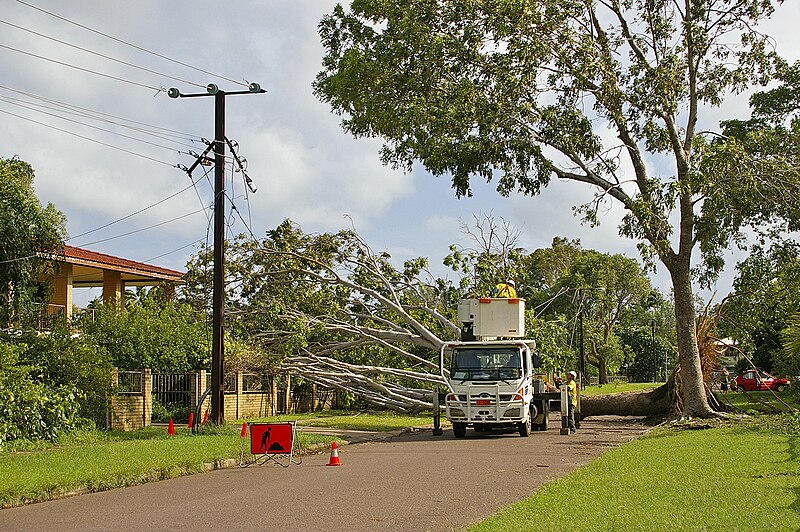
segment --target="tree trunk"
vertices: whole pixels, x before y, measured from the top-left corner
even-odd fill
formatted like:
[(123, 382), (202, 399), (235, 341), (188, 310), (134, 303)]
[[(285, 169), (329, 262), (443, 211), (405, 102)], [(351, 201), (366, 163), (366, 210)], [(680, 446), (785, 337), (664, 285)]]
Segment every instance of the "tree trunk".
[(608, 365), (607, 361), (605, 357), (598, 357), (598, 366), (599, 378), (598, 380), (599, 384), (608, 384)]
[(716, 415), (709, 405), (706, 396), (696, 335), (696, 318), (690, 276), (689, 260), (680, 258), (669, 268), (673, 285), (677, 336), (681, 385), (682, 415), (686, 417), (711, 417)]
[(670, 391), (673, 381), (669, 382), (654, 390), (642, 392), (617, 393), (598, 396), (581, 396), (580, 415), (581, 419), (591, 416), (604, 415), (633, 416), (666, 416), (672, 413), (673, 402)]

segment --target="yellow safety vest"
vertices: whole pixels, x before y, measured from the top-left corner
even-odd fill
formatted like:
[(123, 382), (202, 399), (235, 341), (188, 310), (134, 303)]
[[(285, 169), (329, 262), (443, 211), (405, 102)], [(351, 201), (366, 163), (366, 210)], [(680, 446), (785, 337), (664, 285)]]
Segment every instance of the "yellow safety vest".
[(516, 298), (517, 296), (515, 288), (505, 283), (501, 283), (496, 286), (496, 297), (501, 298)]

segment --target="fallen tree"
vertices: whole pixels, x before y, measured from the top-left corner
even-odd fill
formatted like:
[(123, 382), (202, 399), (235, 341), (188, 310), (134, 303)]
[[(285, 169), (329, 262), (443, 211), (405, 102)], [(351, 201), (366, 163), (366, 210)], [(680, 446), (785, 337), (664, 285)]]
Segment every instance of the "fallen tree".
[[(461, 292), (451, 284), (428, 274), (424, 260), (407, 261), (402, 270), (392, 267), (387, 253), (376, 253), (352, 230), (335, 234), (307, 235), (291, 222), (286, 222), (260, 243), (244, 240), (231, 243), (228, 248), (236, 293), (227, 311), (227, 327), (247, 336), (279, 360), (278, 369), (327, 388), (347, 391), (381, 407), (407, 413), (418, 412), (432, 407), (433, 393), (444, 391), (445, 381), (438, 367), (439, 350), (445, 341), (457, 339), (460, 328), (455, 319), (455, 310)], [(644, 416), (680, 413), (678, 372), (674, 372), (667, 385), (649, 392), (583, 398), (582, 416), (607, 415)], [(556, 363), (544, 351), (540, 355), (547, 371), (554, 372)]]

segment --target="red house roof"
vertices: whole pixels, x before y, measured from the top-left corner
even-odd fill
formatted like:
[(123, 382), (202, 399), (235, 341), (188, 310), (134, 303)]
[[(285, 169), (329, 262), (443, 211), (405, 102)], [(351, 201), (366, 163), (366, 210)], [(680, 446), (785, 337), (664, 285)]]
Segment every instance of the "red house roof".
[(73, 265), (73, 284), (77, 287), (103, 286), (103, 270), (107, 270), (120, 272), (122, 280), (128, 285), (134, 286), (141, 285), (148, 286), (158, 282), (180, 282), (186, 272), (178, 271), (76, 247), (64, 245), (63, 256), (55, 255), (51, 257), (60, 262), (68, 263)]

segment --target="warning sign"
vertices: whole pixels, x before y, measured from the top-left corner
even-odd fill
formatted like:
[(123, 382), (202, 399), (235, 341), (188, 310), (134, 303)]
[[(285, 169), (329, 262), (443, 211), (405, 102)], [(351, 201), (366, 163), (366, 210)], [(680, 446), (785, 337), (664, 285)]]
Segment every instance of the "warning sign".
[(292, 452), (293, 438), (293, 425), (290, 423), (254, 423), (250, 425), (251, 439), (251, 452), (253, 455), (260, 454), (289, 454)]

